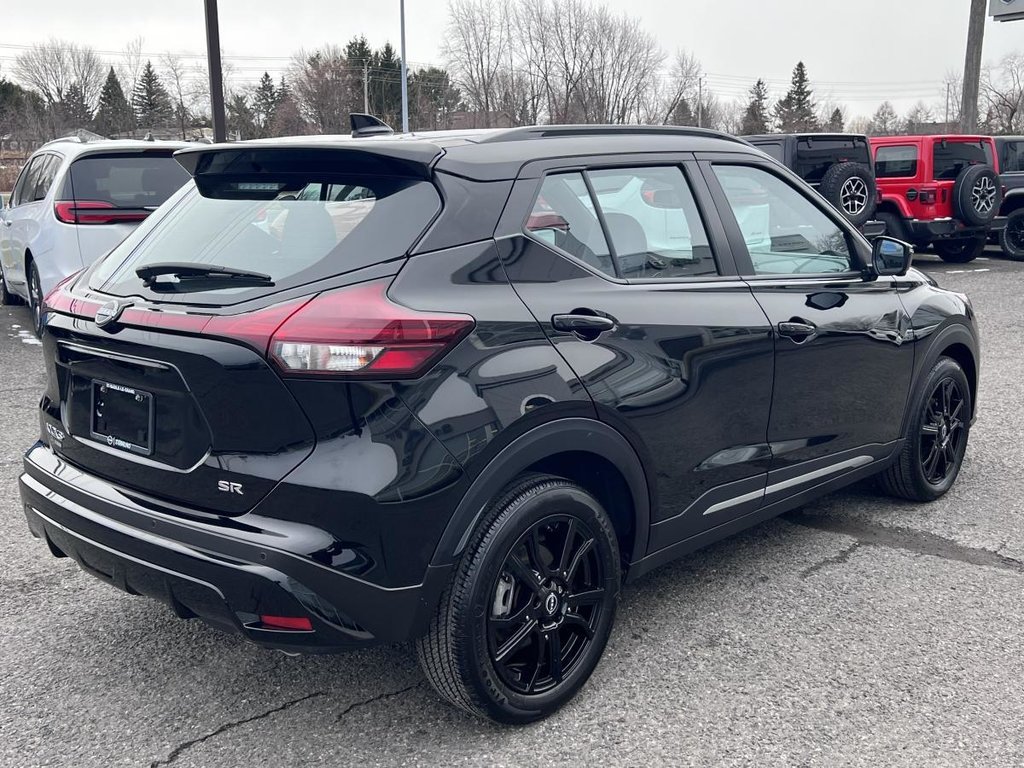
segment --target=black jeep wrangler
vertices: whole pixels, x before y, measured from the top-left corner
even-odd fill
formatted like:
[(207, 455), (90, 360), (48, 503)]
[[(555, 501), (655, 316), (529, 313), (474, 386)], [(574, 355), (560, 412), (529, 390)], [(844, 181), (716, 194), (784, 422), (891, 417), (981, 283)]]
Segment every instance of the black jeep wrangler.
[(866, 235), (875, 236), (884, 233), (884, 225), (873, 220), (877, 202), (877, 194), (873, 164), (867, 138), (863, 135), (849, 134), (808, 133), (804, 134), (773, 134), (745, 136), (746, 141), (765, 152), (798, 175), (808, 183)]
[(1006, 227), (999, 234), (999, 242), (1005, 255), (1013, 260), (1024, 260), (1024, 136), (994, 137), (998, 156), (998, 166), (1004, 190), (1004, 197), (999, 215), (1007, 217)]

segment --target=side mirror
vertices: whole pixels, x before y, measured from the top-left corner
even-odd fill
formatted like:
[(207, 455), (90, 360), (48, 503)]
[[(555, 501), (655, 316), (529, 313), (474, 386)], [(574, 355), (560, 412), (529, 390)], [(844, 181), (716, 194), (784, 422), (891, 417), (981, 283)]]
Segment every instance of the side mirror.
[(912, 265), (913, 247), (902, 241), (886, 236), (880, 236), (873, 241), (871, 272), (877, 276), (904, 276)]

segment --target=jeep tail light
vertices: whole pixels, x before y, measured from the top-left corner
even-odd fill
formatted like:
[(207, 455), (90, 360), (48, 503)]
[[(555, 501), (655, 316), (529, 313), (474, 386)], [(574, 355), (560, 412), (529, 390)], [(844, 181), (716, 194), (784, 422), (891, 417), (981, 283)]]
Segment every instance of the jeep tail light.
[(54, 203), (54, 213), (59, 222), (70, 224), (85, 225), (95, 225), (121, 223), (139, 223), (148, 217), (149, 211), (127, 210), (119, 209), (111, 203), (103, 201), (59, 201)]
[(386, 295), (389, 278), (322, 293), (314, 298), (289, 317), (273, 334), (269, 347), (269, 357), (285, 375), (402, 378), (410, 378), (421, 374), (469, 333), (476, 321), (469, 315), (418, 311), (392, 303)]
[(920, 190), (919, 202), (923, 204), (935, 204), (937, 200), (937, 190), (934, 188), (927, 188)]

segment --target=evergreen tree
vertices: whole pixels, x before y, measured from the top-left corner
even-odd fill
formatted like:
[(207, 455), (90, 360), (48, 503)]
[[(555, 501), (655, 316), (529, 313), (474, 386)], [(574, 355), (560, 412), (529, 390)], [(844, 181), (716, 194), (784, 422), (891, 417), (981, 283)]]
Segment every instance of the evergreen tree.
[(368, 81), (371, 85), (376, 78), (373, 69), (376, 65), (376, 60), (373, 52), (365, 36), (351, 38), (345, 47), (346, 64), (350, 71), (348, 97), (354, 111), (364, 112), (364, 70), (369, 73)]
[(256, 128), (256, 137), (263, 138), (270, 136), (270, 129), (280, 100), (278, 92), (269, 73), (265, 72), (253, 93), (251, 107), (254, 124)]
[(247, 96), (241, 93), (235, 93), (230, 95), (226, 105), (227, 131), (236, 135), (239, 140), (245, 140), (255, 138), (259, 131), (254, 111)]
[(741, 130), (741, 135), (755, 135), (768, 133), (770, 129), (769, 123), (770, 119), (768, 108), (768, 101), (769, 95), (767, 86), (763, 79), (758, 79), (750, 91), (751, 98), (742, 119)]
[(130, 131), (134, 126), (134, 116), (125, 95), (120, 82), (113, 67), (110, 67), (106, 80), (100, 94), (98, 110), (95, 119), (95, 129), (97, 133), (108, 137), (120, 133)]
[(815, 131), (819, 127), (808, 76), (804, 63), (800, 61), (794, 70), (790, 89), (782, 99), (775, 105), (775, 117), (781, 132), (789, 133)]
[(378, 51), (374, 53), (374, 65), (371, 71), (370, 103), (372, 113), (390, 125), (395, 126), (399, 125), (402, 112), (401, 89), (401, 61), (392, 45), (388, 42)]
[(75, 82), (68, 87), (60, 104), (56, 106), (60, 113), (60, 117), (66, 129), (84, 129), (88, 130), (92, 129), (93, 117), (92, 112), (85, 100), (83, 92), (79, 84)]
[(450, 127), (450, 115), (457, 110), (461, 101), (461, 94), (458, 88), (454, 86), (447, 71), (436, 67), (429, 67), (410, 74), (409, 79), (410, 107), (410, 123), (413, 130), (441, 130)]
[(845, 124), (844, 116), (842, 110), (837, 106), (832, 112), (829, 118), (826, 128), (827, 131), (835, 133), (840, 133), (844, 132)]
[(683, 97), (673, 111), (670, 120), (670, 124), (680, 126), (696, 126), (697, 120), (688, 101)]
[(170, 97), (151, 62), (147, 60), (133, 93), (132, 100), (132, 106), (137, 123), (140, 128), (149, 129), (165, 125), (174, 117), (174, 111)]

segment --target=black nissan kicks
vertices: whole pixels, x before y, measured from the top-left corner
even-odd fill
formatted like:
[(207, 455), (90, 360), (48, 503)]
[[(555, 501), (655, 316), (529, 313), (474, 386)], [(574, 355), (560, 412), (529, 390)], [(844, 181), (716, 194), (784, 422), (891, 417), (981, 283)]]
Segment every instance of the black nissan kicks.
[(49, 382), (40, 405), (40, 440), (27, 453), (20, 489), (31, 532), (94, 576), (273, 649), (308, 653), (413, 639), (426, 675), (442, 697), (471, 713), (514, 724), (544, 717), (572, 698), (593, 672), (609, 637), (621, 585), (674, 558), (870, 475), (887, 492), (922, 502), (948, 491), (961, 467), (975, 410), (980, 353), (972, 304), (910, 267), (910, 247), (889, 238), (869, 242), (796, 176), (741, 140), (695, 129), (588, 126), (364, 138), (326, 137), (201, 146), (176, 153), (194, 178), (109, 255), (47, 296), (43, 340)]

